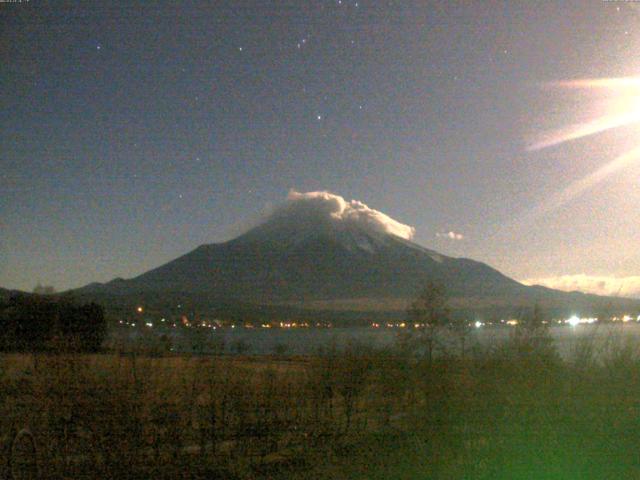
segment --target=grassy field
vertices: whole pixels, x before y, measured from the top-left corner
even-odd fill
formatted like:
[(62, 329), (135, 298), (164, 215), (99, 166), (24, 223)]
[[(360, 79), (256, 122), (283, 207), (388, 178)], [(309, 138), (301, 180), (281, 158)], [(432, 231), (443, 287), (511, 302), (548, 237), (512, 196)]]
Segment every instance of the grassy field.
[[(355, 347), (340, 353), (330, 352), (307, 357), (146, 357), (131, 355), (2, 355), (0, 367), (0, 441), (4, 449), (2, 468), (21, 478), (338, 478), (369, 479), (398, 478), (561, 479), (640, 478), (640, 458), (636, 450), (640, 439), (640, 354), (636, 345), (625, 343), (610, 348), (606, 355), (595, 356), (587, 343), (569, 359), (560, 359), (549, 343), (514, 338), (500, 346), (459, 355), (441, 355), (432, 361), (399, 350), (375, 351)], [(29, 437), (17, 434), (28, 427)], [(33, 453), (27, 440), (36, 442)]]

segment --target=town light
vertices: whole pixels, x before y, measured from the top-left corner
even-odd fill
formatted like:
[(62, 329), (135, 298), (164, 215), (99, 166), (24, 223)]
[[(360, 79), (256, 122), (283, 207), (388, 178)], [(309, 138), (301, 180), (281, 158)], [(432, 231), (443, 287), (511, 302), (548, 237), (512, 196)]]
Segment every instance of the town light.
[(578, 325), (580, 323), (580, 319), (576, 316), (574, 315), (567, 320), (567, 322), (570, 325), (574, 327)]

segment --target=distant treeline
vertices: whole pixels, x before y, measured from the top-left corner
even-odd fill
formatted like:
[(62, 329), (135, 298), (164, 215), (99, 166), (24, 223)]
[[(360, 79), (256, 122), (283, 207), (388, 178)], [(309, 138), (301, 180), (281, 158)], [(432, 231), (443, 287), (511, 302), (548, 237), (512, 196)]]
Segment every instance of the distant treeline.
[(37, 295), (15, 295), (0, 304), (0, 351), (73, 351), (94, 352), (99, 350), (106, 335), (107, 327), (103, 307), (94, 303), (79, 305), (69, 300), (56, 297), (48, 297)]
[[(167, 317), (180, 318), (183, 314), (190, 319), (197, 318), (219, 319), (226, 321), (259, 323), (264, 322), (294, 321), (299, 322), (329, 322), (335, 327), (367, 326), (373, 323), (400, 322), (408, 320), (406, 308), (399, 307), (397, 301), (389, 310), (369, 308), (365, 304), (363, 310), (318, 309), (289, 305), (274, 304), (264, 305), (232, 300), (223, 301), (207, 294), (195, 295), (185, 292), (165, 292), (161, 294), (150, 292), (140, 292), (136, 295), (80, 294), (74, 292), (74, 298), (86, 302), (96, 302), (105, 306), (108, 316), (116, 319), (139, 318), (136, 312), (137, 306), (144, 306), (145, 315), (158, 318)], [(618, 303), (612, 303), (606, 298), (590, 297), (575, 293), (573, 300), (564, 305), (560, 303), (556, 307), (543, 303), (539, 305), (548, 319), (566, 319), (573, 315), (605, 317), (627, 314), (637, 316), (640, 312), (639, 302), (631, 299), (617, 299)], [(456, 319), (478, 320), (497, 323), (502, 319), (521, 319), (530, 314), (532, 307), (539, 303), (532, 297), (530, 304), (523, 300), (515, 305), (475, 305), (470, 299), (467, 306), (451, 305), (450, 315)]]

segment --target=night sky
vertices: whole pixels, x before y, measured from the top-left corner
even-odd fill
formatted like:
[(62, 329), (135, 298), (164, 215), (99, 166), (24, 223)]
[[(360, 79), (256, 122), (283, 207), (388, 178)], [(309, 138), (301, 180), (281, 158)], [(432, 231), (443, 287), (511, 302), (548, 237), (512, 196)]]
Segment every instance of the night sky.
[[(602, 116), (624, 103), (640, 117), (640, 89), (622, 94), (617, 88), (566, 88), (549, 82), (639, 75), (640, 11), (631, 3), (590, 0), (552, 2), (431, 2), (350, 0), (283, 2), (46, 2), (0, 3), (2, 127), (0, 134), (0, 286), (31, 290), (37, 282), (63, 289), (140, 274), (203, 244), (227, 240), (239, 234), (269, 207), (283, 202), (291, 188), (301, 192), (325, 190), (362, 202), (416, 228), (415, 241), (446, 254), (483, 260), (513, 278), (584, 281), (596, 290), (617, 284), (611, 279), (640, 275), (640, 162), (637, 155), (607, 169), (612, 161), (640, 144), (640, 130), (633, 120), (592, 135), (538, 148), (548, 133)], [(640, 279), (627, 277), (622, 293), (640, 292)]]

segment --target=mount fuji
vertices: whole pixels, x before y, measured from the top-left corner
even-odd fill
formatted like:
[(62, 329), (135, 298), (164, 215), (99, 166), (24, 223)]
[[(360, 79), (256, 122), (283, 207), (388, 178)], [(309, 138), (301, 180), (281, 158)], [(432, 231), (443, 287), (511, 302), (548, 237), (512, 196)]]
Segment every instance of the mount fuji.
[(640, 302), (627, 299), (601, 297), (574, 292), (568, 293), (537, 286), (526, 286), (506, 276), (486, 264), (469, 259), (446, 256), (412, 242), (413, 229), (357, 201), (346, 202), (342, 197), (327, 192), (291, 193), (286, 203), (272, 212), (264, 222), (236, 238), (223, 243), (205, 244), (174, 260), (131, 279), (117, 279), (104, 284), (95, 283), (67, 293), (109, 304), (130, 305), (142, 303), (157, 305), (179, 302), (202, 309), (216, 309), (223, 305), (250, 305), (254, 307), (303, 309), (306, 313), (336, 311), (367, 312), (403, 312), (420, 287), (429, 281), (441, 282), (448, 292), (452, 309), (494, 315), (508, 315), (537, 304), (555, 312), (595, 311), (605, 304), (616, 309), (639, 309)]

